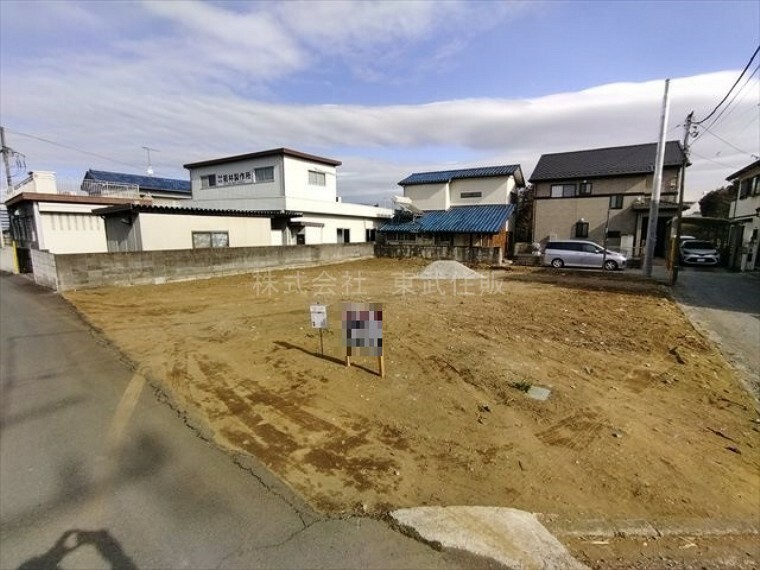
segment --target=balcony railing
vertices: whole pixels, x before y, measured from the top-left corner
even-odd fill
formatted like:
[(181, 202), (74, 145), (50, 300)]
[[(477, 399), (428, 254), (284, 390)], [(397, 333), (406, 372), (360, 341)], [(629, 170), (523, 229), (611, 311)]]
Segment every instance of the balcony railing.
[(136, 198), (140, 198), (139, 189), (139, 185), (133, 184), (125, 184), (93, 180), (84, 180), (81, 184), (81, 190), (83, 194), (92, 196), (111, 197)]
[(28, 177), (11, 187), (3, 199), (7, 199), (21, 193), (32, 193), (55, 194), (78, 196), (114, 197), (134, 199), (140, 199), (139, 185), (118, 183), (95, 180), (59, 180), (51, 173), (32, 173)]
[[(659, 204), (660, 208), (673, 209), (678, 209), (678, 197), (668, 195), (666, 196), (661, 196)], [(632, 208), (635, 210), (649, 210), (651, 203), (651, 197), (646, 197), (644, 198), (640, 198), (632, 203)]]

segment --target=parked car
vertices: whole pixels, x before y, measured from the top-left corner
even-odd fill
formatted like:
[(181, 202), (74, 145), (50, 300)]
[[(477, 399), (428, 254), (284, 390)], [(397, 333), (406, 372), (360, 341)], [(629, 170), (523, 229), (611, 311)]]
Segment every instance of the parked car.
[(551, 241), (546, 244), (543, 261), (544, 265), (560, 268), (566, 266), (601, 268), (608, 270), (625, 269), (628, 260), (624, 255), (607, 249), (605, 255), (605, 249), (592, 241), (567, 240), (565, 241)]
[(717, 265), (720, 261), (720, 255), (716, 248), (711, 242), (702, 240), (685, 240), (681, 242), (680, 249), (681, 260), (683, 264), (706, 265)]

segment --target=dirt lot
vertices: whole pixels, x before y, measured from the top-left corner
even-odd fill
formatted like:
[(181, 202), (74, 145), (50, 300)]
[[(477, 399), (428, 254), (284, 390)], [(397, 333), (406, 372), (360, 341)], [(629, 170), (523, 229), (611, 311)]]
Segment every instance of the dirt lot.
[[(443, 504), (505, 506), (575, 518), (757, 517), (760, 500), (760, 426), (751, 400), (739, 389), (733, 371), (657, 286), (628, 280), (516, 270), (499, 272), (483, 282), (423, 282), (406, 279), (426, 266), (421, 262), (373, 260), (335, 266), (246, 276), (162, 285), (72, 292), (66, 296), (150, 377), (163, 381), (177, 400), (211, 428), (221, 446), (254, 454), (320, 510), (334, 512)], [(378, 378), (376, 359), (357, 357), (350, 370), (343, 365), (338, 304), (343, 300), (383, 302), (387, 377)], [(317, 300), (327, 302), (331, 329), (324, 337), (325, 357), (319, 355), (319, 335), (310, 328), (308, 305)], [(531, 383), (553, 390), (546, 402), (529, 399), (521, 389)]]

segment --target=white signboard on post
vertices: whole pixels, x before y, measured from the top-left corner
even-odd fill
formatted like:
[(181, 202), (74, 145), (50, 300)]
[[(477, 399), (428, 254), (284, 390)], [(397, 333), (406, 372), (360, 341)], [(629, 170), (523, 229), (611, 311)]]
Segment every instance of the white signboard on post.
[(310, 306), (311, 324), (312, 328), (321, 329), (327, 329), (327, 306), (319, 304), (315, 304)]

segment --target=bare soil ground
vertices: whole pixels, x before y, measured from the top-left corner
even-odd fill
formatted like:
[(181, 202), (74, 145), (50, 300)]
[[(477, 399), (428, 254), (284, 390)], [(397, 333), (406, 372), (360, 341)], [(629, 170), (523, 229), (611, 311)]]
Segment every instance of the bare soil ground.
[[(423, 282), (406, 279), (426, 266), (422, 261), (372, 260), (332, 266), (162, 285), (69, 292), (66, 297), (151, 377), (162, 381), (177, 401), (208, 426), (221, 446), (255, 455), (320, 510), (381, 512), (390, 508), (429, 505), (500, 505), (572, 518), (757, 517), (760, 504), (760, 429), (752, 401), (739, 387), (733, 371), (709, 341), (695, 330), (661, 288), (652, 284), (589, 273), (581, 276), (525, 270), (501, 271), (483, 282)], [(386, 379), (376, 375), (376, 359), (356, 357), (351, 368), (344, 367), (340, 331), (340, 304), (342, 300), (383, 302)], [(319, 334), (310, 328), (308, 305), (317, 300), (327, 303), (331, 330), (324, 335), (325, 357), (320, 356)], [(530, 384), (551, 388), (551, 396), (544, 402), (529, 399), (520, 388)], [(594, 545), (586, 560), (595, 561)]]

